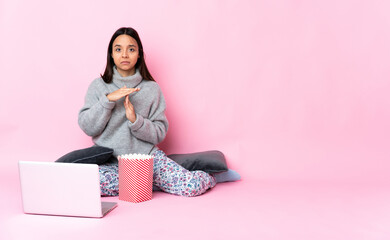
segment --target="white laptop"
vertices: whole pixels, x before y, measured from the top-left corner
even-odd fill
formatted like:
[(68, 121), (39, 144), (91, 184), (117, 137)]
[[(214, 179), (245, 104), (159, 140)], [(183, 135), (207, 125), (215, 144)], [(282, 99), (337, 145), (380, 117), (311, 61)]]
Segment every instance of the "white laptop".
[(31, 214), (59, 215), (62, 216), (87, 217), (101, 218), (117, 206), (116, 202), (101, 202), (98, 165), (93, 164), (68, 163), (19, 161), (19, 171), (24, 212)]

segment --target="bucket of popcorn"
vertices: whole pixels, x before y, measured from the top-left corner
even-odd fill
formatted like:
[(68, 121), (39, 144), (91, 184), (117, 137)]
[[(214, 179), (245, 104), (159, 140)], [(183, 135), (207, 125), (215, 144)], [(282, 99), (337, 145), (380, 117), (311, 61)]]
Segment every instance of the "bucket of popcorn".
[(119, 200), (120, 200), (136, 203), (151, 200), (152, 196), (153, 180), (153, 158), (151, 155), (137, 154), (127, 154), (118, 156), (119, 176)]

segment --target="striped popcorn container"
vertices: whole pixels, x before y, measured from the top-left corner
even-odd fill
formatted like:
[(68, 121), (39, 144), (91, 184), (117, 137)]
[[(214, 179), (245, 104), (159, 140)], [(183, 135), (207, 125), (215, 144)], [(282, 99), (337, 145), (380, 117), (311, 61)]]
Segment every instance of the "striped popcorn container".
[(151, 155), (137, 154), (127, 154), (118, 156), (119, 176), (119, 200), (122, 200), (135, 203), (151, 200), (152, 196), (153, 178), (153, 158)]

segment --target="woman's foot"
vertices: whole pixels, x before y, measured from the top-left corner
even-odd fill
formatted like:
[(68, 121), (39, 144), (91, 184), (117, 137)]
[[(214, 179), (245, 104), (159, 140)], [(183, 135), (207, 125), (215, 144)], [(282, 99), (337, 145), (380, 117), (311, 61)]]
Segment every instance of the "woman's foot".
[(236, 171), (229, 169), (227, 170), (229, 171), (214, 174), (212, 175), (216, 178), (216, 182), (218, 183), (234, 181), (237, 181), (241, 179), (241, 177)]

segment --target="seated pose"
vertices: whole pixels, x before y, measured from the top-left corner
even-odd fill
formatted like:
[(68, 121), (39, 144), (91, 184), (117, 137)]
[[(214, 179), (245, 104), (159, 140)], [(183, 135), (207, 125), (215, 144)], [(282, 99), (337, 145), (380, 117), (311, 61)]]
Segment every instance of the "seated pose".
[[(168, 127), (168, 121), (165, 114), (166, 104), (162, 91), (149, 72), (144, 59), (144, 51), (138, 34), (133, 28), (120, 28), (113, 35), (108, 46), (106, 70), (102, 76), (94, 80), (90, 85), (87, 92), (84, 105), (80, 111), (78, 121), (81, 128), (87, 135), (91, 136), (95, 145), (113, 149), (113, 156), (132, 153), (149, 154), (153, 156), (154, 164), (153, 184), (165, 192), (183, 196), (196, 196), (215, 186), (218, 178), (203, 171), (189, 171), (167, 157), (156, 145), (163, 141), (167, 133)], [(101, 185), (101, 192), (103, 196), (118, 196), (118, 163), (115, 159), (99, 166)]]

